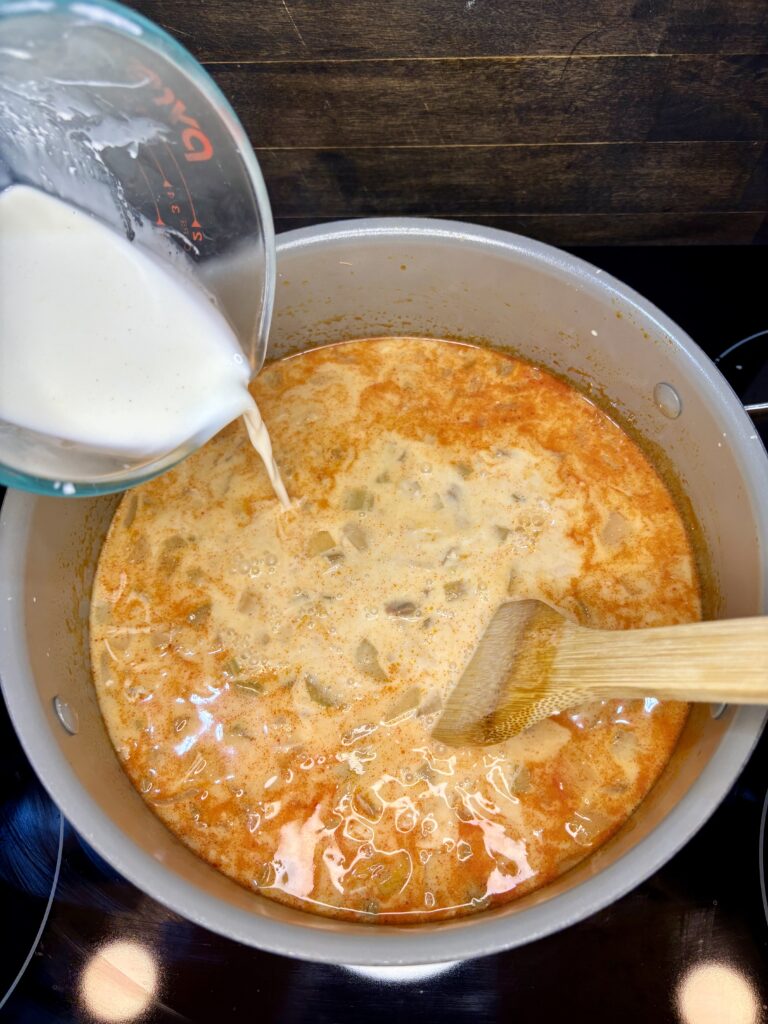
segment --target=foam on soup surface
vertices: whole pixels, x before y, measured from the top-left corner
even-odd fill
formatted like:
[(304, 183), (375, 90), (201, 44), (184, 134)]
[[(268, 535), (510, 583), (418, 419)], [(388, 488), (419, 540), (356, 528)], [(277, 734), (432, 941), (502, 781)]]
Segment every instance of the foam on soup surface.
[(667, 490), (637, 445), (586, 397), (541, 369), (490, 350), (426, 339), (391, 338), (325, 347), (267, 366), (253, 386), (294, 505), (282, 512), (241, 424), (234, 424), (172, 471), (124, 497), (101, 555), (92, 601), (91, 640), (96, 689), (108, 730), (125, 770), (150, 807), (194, 851), (240, 883), (268, 897), (315, 912), (380, 922), (415, 921), (466, 913), (509, 900), (551, 880), (604, 842), (644, 798), (671, 753), (686, 717), (686, 705), (653, 701), (596, 701), (542, 722), (516, 738), (490, 748), (448, 749), (429, 736), (441, 708), (498, 604), (510, 597), (542, 599), (583, 625), (617, 629), (685, 622), (700, 618), (699, 588), (686, 530)]

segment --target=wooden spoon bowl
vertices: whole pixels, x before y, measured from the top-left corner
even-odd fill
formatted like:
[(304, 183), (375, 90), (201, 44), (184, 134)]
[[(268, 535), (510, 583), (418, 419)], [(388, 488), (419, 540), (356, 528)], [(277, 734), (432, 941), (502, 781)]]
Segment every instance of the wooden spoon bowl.
[(611, 698), (635, 699), (645, 697), (692, 702), (768, 704), (768, 616), (633, 630), (597, 630), (575, 625), (543, 602), (529, 600), (502, 604), (496, 611), (449, 699), (431, 735), (448, 746), (491, 745), (509, 739), (542, 719), (589, 700)]

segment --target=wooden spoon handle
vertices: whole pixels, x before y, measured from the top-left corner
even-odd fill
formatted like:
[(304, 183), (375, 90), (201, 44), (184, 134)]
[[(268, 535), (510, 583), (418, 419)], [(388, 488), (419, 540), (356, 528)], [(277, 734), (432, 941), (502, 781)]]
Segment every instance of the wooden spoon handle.
[(644, 695), (673, 700), (754, 704), (768, 704), (768, 616), (741, 619), (708, 621), (684, 625), (622, 631), (591, 630), (574, 627), (564, 629), (554, 660), (550, 680), (550, 688), (599, 690), (614, 696), (635, 697)]

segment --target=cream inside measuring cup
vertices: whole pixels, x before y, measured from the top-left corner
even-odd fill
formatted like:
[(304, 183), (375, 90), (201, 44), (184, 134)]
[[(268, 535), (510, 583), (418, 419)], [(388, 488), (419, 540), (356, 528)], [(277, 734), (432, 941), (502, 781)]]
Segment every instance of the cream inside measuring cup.
[(287, 505), (288, 499), (274, 461), (268, 434), (248, 389), (249, 367), (231, 328), (206, 293), (90, 215), (37, 189), (15, 184), (0, 193), (0, 418), (11, 424), (63, 440), (130, 457), (164, 454), (191, 440), (201, 444), (234, 418), (244, 414), (252, 441), (262, 457), (278, 497)]

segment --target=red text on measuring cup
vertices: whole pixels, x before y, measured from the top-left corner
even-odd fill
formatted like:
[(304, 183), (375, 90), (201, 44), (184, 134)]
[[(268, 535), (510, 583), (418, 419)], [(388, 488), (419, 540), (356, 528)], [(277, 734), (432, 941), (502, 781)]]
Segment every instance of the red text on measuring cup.
[(179, 124), (184, 126), (181, 132), (181, 139), (185, 152), (185, 159), (190, 162), (200, 162), (209, 160), (213, 154), (213, 146), (209, 138), (201, 129), (198, 121), (186, 112), (186, 106), (182, 100), (178, 99), (172, 89), (164, 84), (157, 74), (144, 66), (139, 64), (140, 71), (146, 75), (159, 94), (153, 98), (153, 103), (158, 107), (168, 108), (169, 119), (172, 124)]

